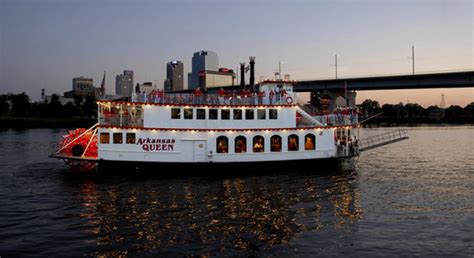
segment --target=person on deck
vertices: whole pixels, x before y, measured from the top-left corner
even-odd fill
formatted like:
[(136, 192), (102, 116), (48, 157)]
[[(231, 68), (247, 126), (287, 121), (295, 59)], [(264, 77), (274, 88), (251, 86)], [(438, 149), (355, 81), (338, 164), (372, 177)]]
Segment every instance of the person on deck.
[(272, 89), (269, 94), (269, 104), (272, 105), (273, 105), (273, 99), (275, 95), (275, 92), (272, 90), (274, 89)]
[(194, 104), (201, 104), (202, 92), (200, 88), (198, 86), (194, 91)]
[(218, 93), (218, 98), (219, 104), (225, 104), (224, 102), (225, 92), (223, 88), (220, 88), (217, 93)]
[(281, 94), (281, 102), (284, 104), (289, 104), (287, 103), (286, 103), (286, 99), (287, 93), (285, 89), (283, 88), (282, 87)]
[(263, 98), (265, 94), (265, 91), (261, 90), (263, 91), (259, 91), (258, 94), (258, 104), (261, 105), (263, 104)]
[(157, 102), (159, 103), (163, 103), (164, 101), (164, 91), (163, 89), (159, 89), (157, 93)]

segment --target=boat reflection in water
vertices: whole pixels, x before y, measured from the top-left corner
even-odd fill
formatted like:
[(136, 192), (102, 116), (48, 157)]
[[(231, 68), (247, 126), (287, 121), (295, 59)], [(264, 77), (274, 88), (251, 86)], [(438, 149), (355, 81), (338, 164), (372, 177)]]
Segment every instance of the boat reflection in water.
[(291, 253), (292, 240), (298, 238), (298, 234), (304, 232), (351, 232), (357, 230), (357, 222), (361, 215), (357, 185), (357, 177), (354, 172), (348, 171), (321, 175), (297, 173), (252, 177), (209, 178), (147, 179), (140, 178), (126, 179), (86, 180), (80, 184), (85, 213), (79, 215), (87, 220), (91, 229), (87, 232), (96, 243), (96, 249), (87, 255), (167, 254), (172, 255), (251, 255), (263, 251), (270, 254), (278, 249), (278, 254), (286, 252)]

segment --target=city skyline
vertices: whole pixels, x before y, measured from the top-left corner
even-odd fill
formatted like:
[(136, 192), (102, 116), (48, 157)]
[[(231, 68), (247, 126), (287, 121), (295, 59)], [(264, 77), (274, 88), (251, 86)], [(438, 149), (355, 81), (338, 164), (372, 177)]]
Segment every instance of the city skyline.
[[(82, 75), (100, 82), (105, 69), (112, 76), (129, 69), (135, 71), (135, 82), (158, 82), (160, 89), (166, 76), (166, 64), (171, 60), (182, 60), (185, 75), (191, 71), (191, 58), (195, 51), (208, 50), (218, 53), (220, 66), (238, 71), (239, 62), (248, 62), (248, 56), (256, 56), (256, 78), (271, 78), (278, 69), (278, 63), (282, 61), (282, 72), (297, 80), (331, 78), (335, 76), (335, 54), (338, 61), (338, 78), (390, 74), (412, 74), (412, 46), (415, 46), (415, 73), (448, 70), (473, 70), (473, 6), (472, 1), (325, 1), (248, 1), (222, 3), (217, 1), (135, 1), (19, 1), (1, 0), (0, 5), (1, 54), (0, 73), (0, 94), (26, 92), (34, 101), (40, 98), (41, 88), (45, 88), (48, 94), (70, 91), (71, 79)], [(358, 103), (369, 97), (383, 103), (414, 102), (425, 106), (441, 104), (441, 94), (445, 94), (446, 105), (466, 105), (474, 100), (474, 88), (459, 89), (400, 90), (394, 91), (358, 91)], [(108, 92), (115, 87), (115, 78), (109, 75), (105, 80)]]

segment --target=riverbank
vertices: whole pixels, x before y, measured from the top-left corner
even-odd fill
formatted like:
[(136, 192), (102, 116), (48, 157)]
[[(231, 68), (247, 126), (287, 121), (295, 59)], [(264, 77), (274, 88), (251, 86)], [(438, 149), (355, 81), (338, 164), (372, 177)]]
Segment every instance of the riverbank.
[[(92, 126), (97, 123), (97, 119), (89, 118), (49, 118), (27, 117), (22, 117), (0, 116), (0, 128), (6, 129), (9, 128), (88, 128)], [(425, 127), (448, 126), (469, 126), (474, 124), (470, 123), (428, 123), (406, 124), (393, 124), (381, 123), (379, 124), (364, 124), (361, 126), (366, 128), (389, 127)]]
[(388, 124), (383, 123), (379, 124), (363, 124), (362, 127), (367, 128), (380, 128), (401, 127), (446, 127), (465, 126), (473, 126), (474, 124), (474, 123), (424, 123), (404, 124)]
[(92, 126), (97, 123), (97, 119), (83, 118), (49, 118), (27, 117), (11, 117), (0, 117), (0, 128), (79, 128), (81, 127), (88, 128)]

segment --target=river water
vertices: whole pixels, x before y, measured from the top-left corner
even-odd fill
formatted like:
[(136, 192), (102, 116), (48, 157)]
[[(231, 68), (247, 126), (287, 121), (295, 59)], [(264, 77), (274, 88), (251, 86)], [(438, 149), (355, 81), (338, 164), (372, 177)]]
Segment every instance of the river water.
[[(116, 256), (160, 256), (164, 255), (179, 256), (201, 255), (216, 256), (341, 256), (449, 256), (474, 257), (474, 127), (422, 127), (408, 128), (410, 139), (363, 153), (356, 163), (339, 169), (297, 168), (287, 173), (237, 176), (169, 177), (165, 178), (140, 174), (128, 175), (112, 175), (96, 174), (84, 176), (70, 173), (62, 162), (46, 157), (54, 150), (57, 140), (67, 130), (53, 129), (5, 130), (0, 133), (0, 256)], [(362, 129), (360, 138), (392, 129)]]

